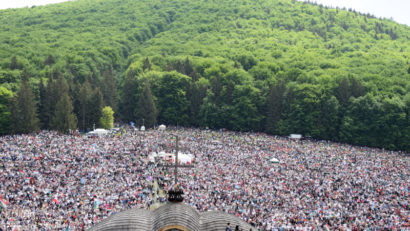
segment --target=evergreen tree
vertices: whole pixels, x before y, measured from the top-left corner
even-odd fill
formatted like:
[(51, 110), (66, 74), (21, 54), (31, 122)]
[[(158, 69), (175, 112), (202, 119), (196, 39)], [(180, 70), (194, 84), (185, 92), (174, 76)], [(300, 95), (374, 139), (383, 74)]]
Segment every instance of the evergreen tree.
[(351, 93), (353, 97), (357, 98), (365, 95), (365, 91), (363, 86), (361, 82), (355, 78), (353, 77), (350, 78), (350, 83)]
[(343, 78), (341, 82), (338, 85), (336, 89), (336, 95), (339, 102), (342, 107), (345, 108), (348, 106), (349, 99), (351, 95), (351, 92), (348, 80), (347, 78)]
[(39, 130), (39, 121), (37, 117), (36, 104), (33, 92), (27, 81), (22, 81), (20, 88), (17, 94), (13, 99), (11, 104), (12, 122), (13, 126), (12, 127), (14, 133), (28, 133)]
[(185, 71), (184, 69), (185, 74), (191, 77), (194, 77), (192, 76), (194, 72), (194, 71), (192, 66), (188, 57), (187, 57), (184, 64), (184, 67)]
[(17, 58), (16, 56), (13, 56), (10, 63), (10, 69), (13, 70), (17, 69), (19, 68)]
[(135, 77), (132, 71), (130, 71), (126, 78), (124, 83), (123, 90), (121, 98), (121, 110), (122, 120), (125, 122), (129, 122), (135, 120), (134, 115), (135, 108), (137, 104), (136, 99), (136, 95), (137, 87), (135, 79)]
[(0, 87), (0, 133), (1, 135), (6, 134), (10, 132), (10, 109), (8, 108), (9, 102), (13, 95), (12, 92), (5, 88), (1, 86)]
[(29, 81), (30, 75), (30, 74), (26, 68), (24, 68), (22, 74), (21, 72), (21, 77), (22, 81)]
[(180, 60), (178, 60), (175, 65), (175, 70), (180, 73), (183, 74), (185, 74), (185, 70), (184, 66)]
[(78, 109), (76, 110), (77, 112), (77, 117), (79, 120), (79, 126), (80, 130), (85, 131), (89, 128), (90, 128), (89, 117), (89, 102), (90, 104), (89, 99), (91, 95), (92, 90), (90, 85), (88, 81), (85, 81), (80, 88), (78, 95), (77, 104)]
[(46, 129), (51, 127), (51, 121), (54, 116), (55, 108), (57, 103), (60, 99), (62, 94), (68, 92), (68, 88), (67, 84), (64, 79), (61, 72), (57, 68), (50, 73), (48, 82), (47, 87), (43, 89), (44, 91), (39, 93), (44, 95), (42, 97), (40, 94), (40, 104), (41, 126)]
[(39, 117), (42, 129), (46, 129), (48, 124), (47, 118), (47, 109), (48, 111), (47, 104), (47, 91), (46, 86), (44, 86), (43, 78), (40, 78), (39, 91)]
[(220, 105), (222, 89), (223, 88), (221, 78), (218, 73), (217, 75), (212, 77), (210, 81), (211, 85), (211, 89), (213, 94), (213, 99), (214, 103), (218, 106)]
[(42, 118), (42, 124), (43, 128), (50, 128), (51, 123), (51, 119), (53, 116), (53, 114), (55, 107), (56, 102), (54, 97), (55, 89), (54, 84), (55, 84), (54, 80), (52, 76), (50, 76), (47, 85), (45, 92), (46, 92), (44, 97), (42, 101), (41, 102), (42, 112), (41, 110)]
[(59, 76), (57, 79), (55, 86), (54, 94), (53, 97), (55, 97), (55, 101), (56, 103), (61, 99), (64, 94), (68, 94), (69, 90), (67, 82), (62, 76)]
[(166, 71), (171, 72), (172, 70), (176, 70), (175, 69), (173, 65), (169, 60), (167, 63)]
[(151, 94), (150, 84), (148, 80), (146, 80), (143, 91), (139, 98), (137, 110), (136, 108), (136, 116), (137, 120), (144, 120), (144, 125), (149, 128), (154, 126), (156, 124), (157, 112), (154, 100), (153, 99), (152, 92)]
[(235, 69), (239, 69), (240, 67), (239, 63), (236, 61), (234, 61), (234, 67)]
[(339, 122), (338, 118), (339, 114), (339, 103), (336, 98), (335, 96), (330, 96), (329, 98), (325, 97), (322, 98), (320, 103), (320, 115), (317, 119), (317, 126), (320, 130), (320, 134), (318, 138), (323, 139), (330, 140), (334, 140), (338, 137), (337, 130), (339, 126), (338, 122)]
[(71, 130), (75, 130), (77, 125), (77, 119), (74, 113), (73, 112), (73, 107), (72, 102), (68, 94), (68, 92), (64, 92), (63, 94), (57, 103), (55, 109), (54, 115), (51, 122), (52, 128), (59, 131), (63, 133), (67, 133)]
[(50, 65), (55, 63), (54, 57), (50, 54), (51, 55), (47, 55), (49, 56), (45, 59), (44, 64), (45, 65)]
[(103, 103), (104, 105), (102, 93), (99, 88), (96, 88), (92, 93), (88, 101), (88, 115), (89, 121), (88, 128), (91, 128), (95, 126), (95, 128), (99, 127), (100, 125), (100, 120), (102, 113)]
[(95, 71), (91, 72), (87, 75), (85, 80), (88, 81), (93, 89), (98, 88), (102, 85), (101, 82), (100, 78), (99, 77)]
[(151, 69), (151, 65), (150, 61), (148, 57), (146, 57), (146, 59), (144, 61), (143, 67), (143, 71), (147, 71), (145, 70), (150, 71)]
[(276, 131), (281, 135), (287, 135), (291, 133), (296, 132), (292, 127), (292, 112), (293, 114), (292, 104), (296, 101), (295, 96), (295, 88), (294, 84), (287, 84), (286, 89), (283, 100), (281, 118), (277, 124), (276, 127)]
[(79, 126), (80, 130), (86, 131), (94, 128), (95, 125), (97, 128), (100, 124), (100, 120), (102, 111), (103, 103), (103, 97), (101, 92), (99, 88), (92, 90), (90, 85), (87, 80), (81, 87), (77, 97), (79, 97), (77, 105), (79, 108), (75, 111), (77, 111), (77, 116), (79, 119)]
[(286, 89), (286, 85), (282, 82), (280, 82), (275, 84), (271, 86), (270, 92), (267, 98), (266, 103), (267, 112), (266, 119), (266, 130), (268, 133), (275, 134), (277, 133), (277, 124), (281, 118), (281, 116), (283, 109), (283, 104), (284, 96)]
[(117, 87), (117, 83), (113, 73), (111, 69), (104, 71), (103, 75), (102, 88), (101, 88), (103, 95), (105, 105), (110, 107), (115, 110), (117, 108), (118, 100)]
[(191, 124), (197, 126), (199, 125), (199, 117), (201, 106), (203, 103), (203, 101), (206, 96), (209, 83), (206, 79), (202, 78), (197, 82), (195, 82), (192, 80), (187, 91), (187, 97), (189, 101), (189, 108)]

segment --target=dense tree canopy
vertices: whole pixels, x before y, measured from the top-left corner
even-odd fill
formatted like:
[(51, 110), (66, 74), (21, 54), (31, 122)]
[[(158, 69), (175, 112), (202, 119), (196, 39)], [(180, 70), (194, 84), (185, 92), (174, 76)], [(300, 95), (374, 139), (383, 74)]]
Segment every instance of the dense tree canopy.
[(31, 8), (0, 10), (0, 98), (1, 132), (6, 133), (12, 108), (7, 109), (11, 92), (18, 92), (22, 78), (27, 78), (35, 96), (42, 128), (51, 128), (53, 115), (59, 99), (58, 81), (64, 77), (80, 130), (86, 130), (99, 125), (102, 106), (118, 107), (117, 119), (139, 123), (143, 115), (136, 113), (139, 104), (150, 105), (144, 98), (144, 82), (149, 81), (153, 104), (156, 109), (157, 123), (230, 129), (241, 131), (260, 131), (282, 135), (298, 133), (316, 138), (394, 149), (410, 150), (410, 42), (410, 28), (392, 21), (344, 9), (335, 9), (292, 0), (225, 0), (221, 1), (155, 0), (150, 1), (130, 0), (80, 0), (58, 4)]

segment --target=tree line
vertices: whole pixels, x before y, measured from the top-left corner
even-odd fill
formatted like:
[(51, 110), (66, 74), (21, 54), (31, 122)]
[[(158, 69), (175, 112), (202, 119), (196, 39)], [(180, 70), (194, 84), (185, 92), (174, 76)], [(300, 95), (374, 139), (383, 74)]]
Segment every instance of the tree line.
[[(27, 133), (42, 129), (52, 129), (64, 132), (77, 129), (84, 131), (90, 130), (95, 126), (102, 127), (103, 107), (114, 108), (116, 120), (126, 123), (133, 122), (138, 126), (144, 125), (149, 128), (162, 124), (218, 129), (222, 128), (238, 131), (264, 132), (277, 135), (288, 135), (292, 133), (298, 133), (318, 139), (329, 140), (367, 146), (404, 150), (409, 150), (410, 126), (410, 93), (403, 98), (378, 96), (368, 90), (359, 79), (353, 76), (347, 76), (334, 81), (326, 87), (321, 83), (299, 83), (288, 81), (290, 72), (270, 69), (279, 73), (269, 79), (269, 86), (257, 86), (251, 75), (240, 68), (238, 63), (225, 64), (204, 62), (200, 59), (193, 62), (187, 57), (183, 59), (168, 59), (162, 70), (160, 65), (164, 61), (157, 58), (154, 64), (147, 58), (141, 60), (140, 69), (129, 69), (121, 86), (116, 80), (110, 70), (105, 71), (99, 82), (90, 78), (81, 83), (65, 79), (60, 72), (53, 72), (45, 85), (42, 80), (37, 88), (38, 96), (35, 95), (27, 80), (23, 78), (20, 89), (13, 98), (9, 93), (11, 118), (11, 133)], [(251, 68), (251, 72), (257, 70), (256, 66)]]
[(87, 79), (82, 83), (76, 82), (70, 79), (67, 80), (62, 73), (57, 70), (50, 74), (49, 78), (45, 84), (41, 78), (39, 85), (34, 88), (29, 85), (28, 76), (22, 76), (20, 88), (14, 96), (5, 89), (2, 95), (3, 100), (8, 101), (9, 109), (3, 111), (1, 134), (15, 133), (17, 134), (35, 132), (41, 129), (52, 130), (56, 130), (65, 133), (73, 132), (77, 130), (84, 131), (88, 131), (99, 127), (103, 127), (108, 129), (113, 126), (114, 118), (114, 112), (112, 108), (117, 107), (117, 85), (110, 71), (104, 73), (103, 84), (97, 86), (89, 82), (91, 80)]

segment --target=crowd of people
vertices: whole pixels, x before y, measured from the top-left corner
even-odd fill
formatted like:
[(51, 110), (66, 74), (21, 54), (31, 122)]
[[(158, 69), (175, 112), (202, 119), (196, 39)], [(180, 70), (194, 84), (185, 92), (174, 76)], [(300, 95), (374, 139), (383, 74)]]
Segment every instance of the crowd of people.
[[(154, 196), (154, 180), (167, 191), (173, 186), (173, 172), (160, 165), (150, 163), (148, 157), (152, 152), (171, 151), (175, 148), (175, 134), (180, 138), (179, 148), (181, 152), (190, 153), (195, 157), (194, 168), (179, 168), (178, 180), (185, 193), (185, 202), (201, 211), (219, 210), (236, 215), (261, 230), (321, 230), (330, 229), (357, 230), (383, 228), (395, 230), (410, 229), (409, 180), (409, 154), (321, 141), (298, 141), (256, 133), (245, 133), (191, 129), (178, 129), (138, 131), (127, 127), (116, 134), (93, 137), (81, 135), (63, 135), (48, 130), (36, 134), (5, 136), (0, 138), (0, 197), (5, 203), (0, 206), (0, 230), (85, 230), (112, 214), (132, 208), (149, 208), (152, 204), (165, 199)], [(274, 157), (280, 162), (271, 162)]]

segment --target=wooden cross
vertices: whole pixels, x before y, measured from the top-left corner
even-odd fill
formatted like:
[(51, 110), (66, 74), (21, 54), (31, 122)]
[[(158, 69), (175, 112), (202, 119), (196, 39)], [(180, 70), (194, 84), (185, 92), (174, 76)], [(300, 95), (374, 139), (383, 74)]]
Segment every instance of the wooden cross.
[(170, 164), (170, 165), (163, 164), (158, 166), (169, 167), (174, 167), (174, 169), (175, 185), (179, 184), (178, 183), (178, 175), (177, 177), (178, 171), (178, 167), (183, 168), (192, 168), (195, 166), (191, 165), (182, 165), (178, 164), (178, 156), (179, 148), (178, 144), (179, 138), (177, 135), (170, 134), (176, 137), (176, 148), (175, 163), (174, 165)]

